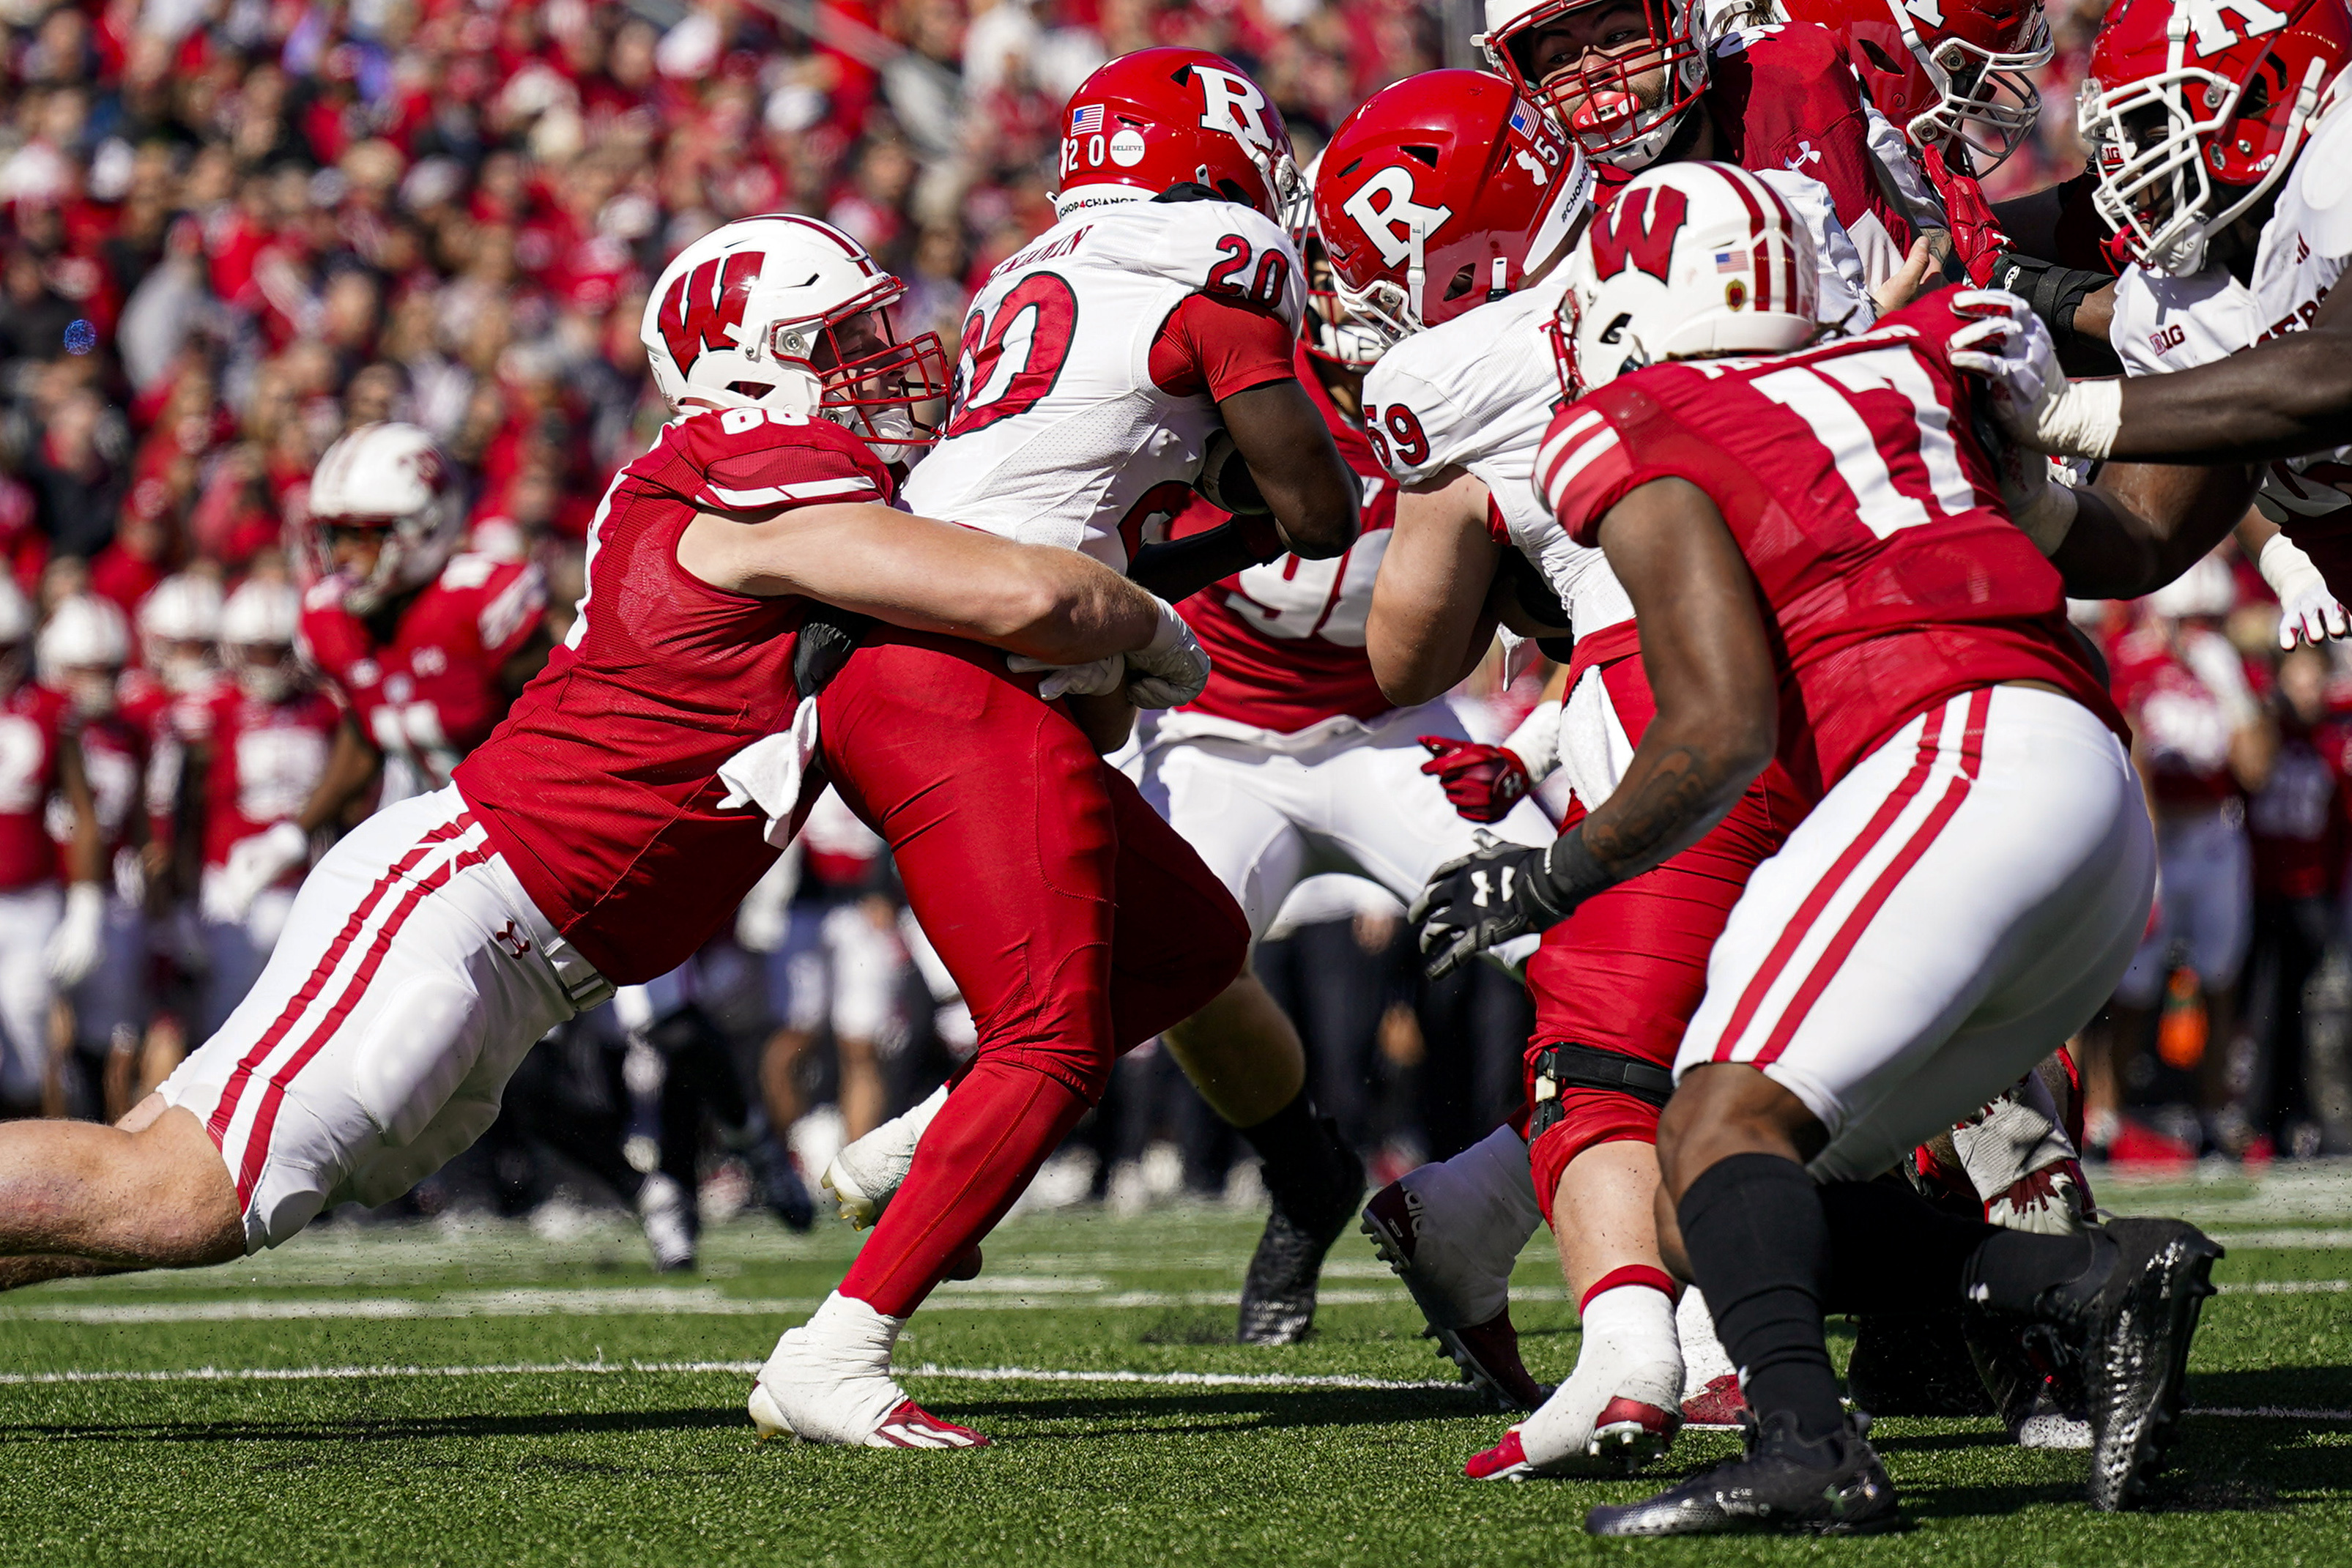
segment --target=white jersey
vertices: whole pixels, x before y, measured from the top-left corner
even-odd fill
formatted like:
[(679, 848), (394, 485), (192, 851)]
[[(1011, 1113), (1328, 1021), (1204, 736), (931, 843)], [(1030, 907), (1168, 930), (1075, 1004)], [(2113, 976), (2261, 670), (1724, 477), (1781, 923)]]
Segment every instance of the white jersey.
[(967, 315), (947, 436), (913, 471), (902, 492), (909, 509), (1025, 542), (1076, 549), (1121, 571), (1138, 546), (1165, 538), (1168, 523), (1184, 506), (1219, 416), (1210, 396), (1171, 394), (1151, 380), (1151, 346), (1167, 317), (1191, 294), (1227, 295), (1274, 309), (1295, 334), (1306, 296), (1297, 255), (1283, 231), (1254, 209), (1227, 202), (1133, 202), (1076, 212), (994, 270)]
[[(1460, 467), (1486, 484), (1508, 538), (1558, 594), (1579, 638), (1632, 619), (1632, 605), (1599, 551), (1570, 540), (1536, 493), (1533, 474), (1537, 453), (1563, 392), (1547, 327), (1566, 289), (1565, 267), (1539, 283), (1407, 338), (1386, 352), (1369, 371), (1364, 385), (1366, 426), (1399, 486), (1418, 485), (1449, 467)], [(1822, 319), (1858, 332), (1875, 321), (1856, 248), (1835, 214), (1827, 187), (1805, 175), (1768, 169), (1757, 174), (1778, 191), (1815, 235)]]
[[(2187, 277), (2155, 276), (2135, 264), (2117, 282), (2109, 338), (2128, 375), (2158, 373), (2206, 365), (2270, 338), (2307, 328), (2352, 256), (2352, 111), (2342, 99), (2321, 118), (2280, 189), (2274, 211), (2263, 226), (2249, 287), (2218, 265)], [(2255, 504), (2274, 522), (2326, 516), (2352, 508), (2352, 497), (2336, 486), (2352, 480), (2352, 446), (2271, 465)]]

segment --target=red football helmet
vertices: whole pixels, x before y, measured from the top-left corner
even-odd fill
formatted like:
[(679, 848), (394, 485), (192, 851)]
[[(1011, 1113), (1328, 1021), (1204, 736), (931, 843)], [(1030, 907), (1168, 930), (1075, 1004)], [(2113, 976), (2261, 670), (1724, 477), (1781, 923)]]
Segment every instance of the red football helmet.
[(2033, 132), (2040, 111), (2040, 94), (2031, 74), (2051, 61), (2053, 45), (2038, 0), (1782, 0), (1790, 20), (1820, 24), (1841, 35), (1872, 102), (1921, 147), (1958, 139), (1970, 150), (1970, 172), (1980, 177), (2003, 161)]
[(1301, 320), (1301, 340), (1307, 353), (1319, 361), (1359, 373), (1368, 370), (1384, 352), (1389, 340), (1352, 316), (1336, 290), (1336, 276), (1318, 229), (1311, 197), (1321, 159), (1319, 154), (1301, 170), (1302, 190), (1286, 213), (1285, 225), (1298, 254), (1307, 293), (1307, 309)]
[(1352, 315), (1392, 341), (1516, 290), (1528, 273), (1560, 255), (1590, 205), (1591, 176), (1580, 152), (1538, 110), (1504, 80), (1487, 73), (1450, 68), (1424, 73), (1382, 89), (1342, 122), (1320, 158), (1313, 201), (1318, 231), (1330, 260), (1337, 292)]
[[(1486, 0), (1486, 31), (1475, 39), (1493, 68), (1557, 119), (1589, 156), (1630, 171), (1644, 169), (1664, 152), (1685, 113), (1707, 85), (1708, 41), (1700, 18), (1700, 0)], [(1546, 35), (1557, 33), (1577, 38), (1584, 51), (1550, 61), (1544, 59)]]
[[(2352, 57), (2352, 16), (2343, 0), (2282, 0), (2284, 10), (2260, 0), (2116, 0), (2096, 40), (2080, 105), (2080, 124), (2098, 181), (2094, 201), (2103, 219), (2149, 269), (2171, 275), (2200, 270), (2210, 240), (2247, 212), (2284, 176), (2300, 152), (2323, 89)], [(2231, 194), (2237, 198), (2223, 212), (2211, 211)]]
[(1171, 47), (1134, 51), (1099, 67), (1075, 93), (1065, 110), (1057, 216), (1090, 205), (1157, 194), (1185, 182), (1200, 183), (1279, 223), (1300, 184), (1285, 121), (1263, 89), (1231, 61), (1205, 50)]

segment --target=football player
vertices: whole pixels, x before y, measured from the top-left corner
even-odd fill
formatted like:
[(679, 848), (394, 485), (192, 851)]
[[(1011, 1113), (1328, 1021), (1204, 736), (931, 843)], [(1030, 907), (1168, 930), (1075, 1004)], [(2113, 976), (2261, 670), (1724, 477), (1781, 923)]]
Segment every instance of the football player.
[(412, 425), (383, 422), (359, 426), (328, 448), (311, 479), (302, 543), (313, 580), (302, 598), (300, 647), (347, 716), (320, 784), (299, 811), (239, 844), (205, 900), (211, 919), (237, 920), (255, 898), (308, 859), (311, 833), (341, 821), (347, 808), (381, 776), (385, 804), (445, 786), (457, 760), (486, 737), (547, 655), (546, 587), (540, 567), (463, 551), (463, 503), (454, 476), (427, 433)]
[[(1196, 1009), (1238, 971), (1246, 933), (1230, 898), (1062, 711), (1006, 669), (1003, 650), (1056, 665), (1118, 657), (1135, 672), (1132, 697), (1165, 703), (1198, 692), (1205, 662), (1167, 604), (1074, 550), (1033, 548), (896, 510), (887, 456), (923, 435), (912, 414), (947, 379), (935, 338), (896, 341), (884, 311), (904, 290), (850, 237), (816, 221), (781, 215), (734, 222), (685, 248), (656, 283), (642, 325), (657, 386), (678, 415), (614, 480), (596, 512), (586, 593), (566, 644), (446, 788), (381, 810), (330, 851), (308, 878), (261, 981), (226, 1024), (119, 1127), (40, 1123), (0, 1129), (0, 1281), (219, 1261), (286, 1239), (331, 1201), (385, 1202), (470, 1144), (495, 1118), (505, 1081), (541, 1034), (625, 985), (667, 974), (719, 931), (787, 837), (818, 774), (890, 842), (913, 905), (974, 1009), (980, 1050), (919, 1148), (906, 1183), (835, 1295), (769, 1360), (752, 1398), (761, 1428), (854, 1446), (969, 1446), (978, 1437), (925, 1416), (890, 1378), (890, 1347), (909, 1312), (967, 1256), (1101, 1090), (1116, 1054)], [(878, 625), (820, 687), (794, 674), (804, 619), (818, 602), (873, 616)]]
[[(1482, 118), (1432, 101), (1412, 78), (1371, 99), (1336, 132), (1318, 182), (1317, 204), (1344, 301), (1398, 339), (1366, 378), (1367, 422), (1402, 488), (1396, 530), (1373, 594), (1369, 653), (1386, 693), (1410, 702), (1447, 689), (1485, 653), (1496, 597), (1518, 597), (1519, 560), (1537, 570), (1552, 631), (1576, 632), (1550, 747), (1585, 807), (1606, 799), (1651, 710), (1630, 607), (1600, 553), (1567, 539), (1537, 504), (1529, 476), (1561, 386), (1546, 330), (1565, 288), (1566, 231), (1531, 234), (1522, 214), (1494, 199), (1490, 162), (1512, 164), (1537, 116), (1497, 78), (1462, 95), (1489, 110)], [(1654, 1131), (1676, 1042), (1703, 990), (1706, 954), (1748, 873), (1803, 812), (1791, 789), (1769, 778), (1706, 844), (1550, 933), (1527, 967), (1538, 1020), (1528, 1055), (1530, 1145), (1507, 1126), (1465, 1155), (1409, 1174), (1367, 1206), (1366, 1224), (1458, 1361), (1505, 1391), (1528, 1381), (1496, 1326), (1513, 1263), (1539, 1218), (1575, 1216), (1553, 1226), (1563, 1268), (1585, 1323), (1576, 1372), (1533, 1417), (1470, 1465), (1474, 1477), (1513, 1477), (1585, 1465), (1638, 1463), (1669, 1444), (1683, 1419), (1685, 1373), (1674, 1282), (1664, 1271), (1651, 1225)], [(1659, 266), (1675, 204), (1652, 212), (1647, 193), (1596, 216), (1583, 244), (1620, 266)], [(1737, 1407), (1736, 1381), (1698, 1356), (1708, 1375), (1691, 1390), (1694, 1417), (1723, 1424)], [(1843, 297), (1832, 317), (1871, 318), (1851, 249), (1814, 284)], [(1779, 201), (1807, 183), (1779, 171), (1742, 179), (1755, 201)], [(1843, 239), (1835, 215), (1821, 213), (1824, 234)], [(1707, 1336), (1693, 1304), (1694, 1349)]]
[(296, 652), (302, 598), (289, 584), (255, 578), (228, 596), (220, 613), (220, 675), (201, 704), (186, 736), (188, 815), (199, 827), (199, 903), (209, 964), (200, 1037), (217, 1031), (258, 978), (286, 925), (309, 862), (308, 846), (269, 885), (250, 894), (230, 888), (241, 847), (298, 818), (325, 776), (341, 722), (339, 706), (319, 687)]
[[(1306, 291), (1298, 256), (1280, 222), (1299, 187), (1287, 132), (1263, 89), (1231, 62), (1197, 48), (1140, 50), (1104, 65), (1074, 93), (1065, 111), (1056, 225), (996, 268), (971, 304), (944, 437), (907, 481), (910, 507), (1024, 541), (1080, 549), (1172, 601), (1286, 554), (1312, 564), (1341, 558), (1359, 531), (1360, 488), (1294, 356)], [(1286, 1343), (1307, 1331), (1321, 1260), (1362, 1196), (1360, 1163), (1308, 1097), (1298, 1037), (1255, 979), (1245, 977), (1168, 1043), (1205, 1099), (1260, 1155), (1273, 1210), (1244, 1284), (1239, 1337), (1251, 1343)], [(823, 1179), (853, 1220), (880, 1212), (939, 1098), (846, 1147)], [(1178, 541), (1168, 533), (1197, 489), (1235, 519)], [(1219, 868), (1262, 925), (1274, 911), (1244, 884), (1251, 849), (1233, 840)], [(1048, 695), (1115, 691), (1118, 669), (1050, 674)], [(1114, 704), (1098, 736), (1108, 750), (1127, 739), (1128, 715)], [(1313, 566), (1328, 583), (1348, 568)], [(1273, 881), (1299, 874), (1271, 865)]]
[[(2112, 340), (2129, 374), (2125, 382), (2067, 382), (2045, 333), (2019, 319), (1996, 368), (2006, 393), (1996, 405), (2021, 436), (2052, 454), (2104, 460), (2095, 489), (2050, 497), (2045, 538), (2074, 592), (2133, 598), (2177, 577), (2239, 521), (2250, 495), (2276, 533), (2259, 545), (2259, 564), (2283, 605), (2282, 643), (2343, 635), (2352, 581), (2352, 498), (2344, 438), (2352, 390), (2346, 370), (2352, 311), (2336, 287), (2351, 253), (2352, 111), (2340, 87), (2352, 50), (2352, 17), (2342, 0), (2214, 12), (2172, 0), (2117, 0), (2095, 45), (2083, 123), (2093, 146), (2100, 212), (2139, 256), (2117, 285)], [(2119, 520), (2103, 505), (2093, 527), (2076, 521), (2086, 496), (2127, 507)]]
[[(1871, 1179), (2030, 1067), (2105, 1001), (2140, 937), (2154, 882), (2154, 846), (2120, 718), (2064, 624), (2061, 580), (2004, 513), (1997, 469), (1975, 432), (1977, 388), (1948, 362), (1953, 340), (1977, 329), (1941, 293), (1824, 346), (1805, 228), (1720, 165), (1657, 169), (1627, 190), (1681, 194), (1658, 273), (1578, 253), (1560, 322), (1568, 379), (1583, 395), (1556, 414), (1537, 465), (1544, 502), (1573, 541), (1601, 549), (1635, 610), (1655, 713), (1610, 798), (1547, 850), (1487, 849), (1433, 883), (1418, 913), (1425, 945), (1448, 956), (1555, 923), (1704, 839), (1774, 764), (1814, 805), (1748, 883), (1709, 957), (1706, 997), (1682, 1039), (1658, 1143), (1664, 1253), (1704, 1289), (1754, 1414), (1742, 1454), (1643, 1503), (1592, 1510), (1586, 1527), (1599, 1535), (1714, 1533), (1743, 1529), (1859, 1534), (1899, 1526), (1897, 1498), (1856, 1419), (1842, 1410), (1822, 1313), (1972, 1301), (2057, 1323), (2085, 1340), (2093, 1384), (2093, 1502), (2112, 1509), (2142, 1500), (2176, 1418), (2189, 1343), (2217, 1248), (2186, 1224), (2124, 1219), (2073, 1235), (2035, 1235), (1941, 1214), (1907, 1187)], [(1727, 290), (1717, 256), (1748, 258), (1743, 287)]]
[(1597, 203), (1605, 206), (1633, 172), (1664, 162), (1713, 158), (1748, 168), (1801, 173), (1821, 188), (1798, 203), (1801, 216), (1814, 224), (1817, 254), (1824, 235), (1815, 213), (1834, 216), (1858, 253), (1865, 284), (1882, 310), (1906, 302), (1927, 274), (1932, 251), (1919, 225), (1933, 214), (1924, 197), (1903, 198), (1904, 158), (1893, 151), (1884, 162), (1873, 144), (1871, 114), (1840, 38), (1824, 26), (1800, 22), (1733, 29), (1711, 40), (1705, 35), (1697, 0), (1486, 0), (1487, 31), (1475, 40), (1494, 68), (1556, 119), (1598, 164)]

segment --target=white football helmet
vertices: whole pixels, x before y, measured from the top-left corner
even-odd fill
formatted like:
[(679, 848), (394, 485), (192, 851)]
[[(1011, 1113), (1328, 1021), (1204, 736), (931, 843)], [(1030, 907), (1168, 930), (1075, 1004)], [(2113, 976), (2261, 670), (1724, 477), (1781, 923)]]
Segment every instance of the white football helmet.
[(850, 236), (827, 224), (793, 214), (766, 214), (730, 223), (685, 248), (665, 269), (647, 298), (640, 329), (657, 388), (671, 409), (761, 407), (829, 418), (880, 448), (887, 462), (930, 441), (949, 386), (946, 356), (935, 332), (898, 342), (886, 308), (903, 296), (906, 288)]
[(247, 581), (228, 597), (219, 620), (222, 661), (247, 698), (268, 705), (282, 701), (299, 685), (300, 671), (295, 650), (300, 609), (299, 594), (289, 584), (256, 579)]
[(200, 572), (181, 572), (163, 580), (141, 601), (135, 614), (142, 664), (175, 695), (198, 689), (211, 674), (224, 596), (217, 580)]
[(1679, 162), (1647, 171), (1625, 184), (1610, 208), (1596, 215), (1569, 263), (1569, 284), (1552, 335), (1569, 395), (1580, 396), (1631, 371), (1664, 361), (1738, 353), (1782, 353), (1804, 345), (1819, 331), (1819, 284), (1812, 235), (1768, 183), (1734, 165)]
[(38, 634), (36, 645), (36, 668), (42, 683), (70, 696), (76, 711), (85, 717), (99, 717), (113, 711), (117, 702), (116, 679), (129, 654), (129, 632), (124, 615), (111, 601), (83, 592), (58, 601)]
[(398, 596), (424, 588), (436, 578), (462, 539), (463, 503), (450, 469), (428, 432), (408, 423), (381, 423), (360, 426), (336, 442), (322, 456), (310, 482), (304, 541), (312, 566), (321, 577), (336, 573), (331, 536), (346, 529), (381, 534), (375, 563), (365, 578), (346, 587), (343, 606), (355, 615), (370, 615)]

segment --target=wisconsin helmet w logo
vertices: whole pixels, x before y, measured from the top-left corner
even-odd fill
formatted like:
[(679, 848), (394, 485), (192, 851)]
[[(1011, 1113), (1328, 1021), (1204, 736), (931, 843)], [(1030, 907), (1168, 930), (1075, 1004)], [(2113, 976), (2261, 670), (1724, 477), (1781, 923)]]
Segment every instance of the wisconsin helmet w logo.
[(1668, 277), (1675, 236), (1687, 218), (1687, 200), (1683, 191), (1668, 186), (1638, 186), (1627, 189), (1611, 207), (1596, 215), (1591, 226), (1590, 246), (1596, 277), (1605, 280), (1623, 272), (1630, 265), (1665, 282)]
[(708, 261), (678, 277), (663, 300), (657, 328), (681, 371), (688, 371), (701, 350), (738, 348), (736, 334), (742, 324), (748, 295), (760, 277), (766, 256), (760, 251), (740, 251)]

